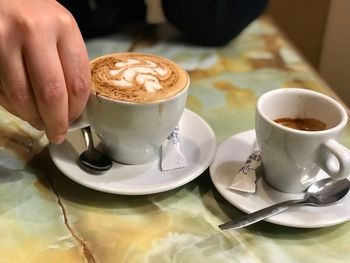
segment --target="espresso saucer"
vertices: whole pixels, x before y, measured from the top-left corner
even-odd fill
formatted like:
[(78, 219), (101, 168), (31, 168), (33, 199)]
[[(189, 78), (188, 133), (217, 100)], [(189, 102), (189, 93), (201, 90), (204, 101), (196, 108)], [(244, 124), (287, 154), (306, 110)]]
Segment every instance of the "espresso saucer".
[[(231, 190), (227, 188), (235, 175), (245, 162), (253, 150), (256, 142), (255, 131), (251, 130), (237, 134), (231, 137), (218, 146), (216, 155), (214, 160), (210, 167), (210, 173), (213, 183), (218, 191), (226, 200), (239, 209), (247, 213), (251, 213), (266, 207), (286, 200), (302, 198), (304, 194), (289, 194), (277, 191), (266, 183), (261, 176), (257, 178), (256, 193), (244, 193), (239, 191)], [(329, 206), (319, 207), (303, 206), (292, 208), (280, 214), (270, 217), (265, 221), (280, 225), (302, 228), (315, 228), (331, 226), (345, 222), (350, 220), (350, 193), (344, 199), (337, 203)], [(328, 176), (321, 170), (316, 178), (318, 180)]]
[(191, 181), (197, 177), (208, 168), (214, 157), (216, 149), (216, 143), (215, 136), (213, 131), (206, 121), (192, 111), (185, 109), (179, 124), (183, 153), (187, 161), (188, 167), (171, 171), (161, 171), (159, 158), (150, 163), (139, 165), (127, 165), (114, 162), (112, 168), (102, 175), (96, 175), (90, 174), (81, 169), (77, 164), (78, 157), (86, 148), (83, 136), (80, 130), (71, 131), (68, 135), (66, 141), (59, 145), (50, 145), (49, 150), (52, 160), (61, 172), (74, 181), (87, 187), (100, 191), (114, 194), (133, 195), (140, 195), (157, 193), (173, 189), (181, 186)]

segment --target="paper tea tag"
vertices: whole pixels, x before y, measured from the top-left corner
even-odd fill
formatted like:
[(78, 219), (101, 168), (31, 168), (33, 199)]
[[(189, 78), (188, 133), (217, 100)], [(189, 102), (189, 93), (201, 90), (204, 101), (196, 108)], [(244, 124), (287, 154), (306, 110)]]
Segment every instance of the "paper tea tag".
[(236, 190), (244, 192), (255, 193), (256, 189), (256, 175), (255, 170), (262, 165), (262, 156), (260, 151), (258, 150), (254, 150), (252, 154), (249, 156), (244, 165), (240, 168), (239, 172), (235, 175), (232, 182), (228, 187), (230, 189)]

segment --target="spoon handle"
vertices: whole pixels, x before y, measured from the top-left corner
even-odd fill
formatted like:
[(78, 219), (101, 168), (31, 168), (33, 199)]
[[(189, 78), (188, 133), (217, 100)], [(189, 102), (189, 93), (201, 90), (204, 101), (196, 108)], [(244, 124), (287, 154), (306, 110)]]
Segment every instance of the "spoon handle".
[(241, 228), (252, 224), (265, 219), (273, 215), (279, 214), (280, 213), (286, 210), (291, 207), (305, 203), (305, 199), (300, 199), (298, 200), (290, 200), (286, 201), (276, 204), (246, 215), (242, 217), (228, 222), (223, 224), (219, 225), (220, 230), (234, 229)]
[(82, 128), (82, 132), (84, 136), (87, 148), (88, 148), (88, 152), (91, 153), (93, 152), (94, 148), (92, 137), (91, 130), (89, 126)]

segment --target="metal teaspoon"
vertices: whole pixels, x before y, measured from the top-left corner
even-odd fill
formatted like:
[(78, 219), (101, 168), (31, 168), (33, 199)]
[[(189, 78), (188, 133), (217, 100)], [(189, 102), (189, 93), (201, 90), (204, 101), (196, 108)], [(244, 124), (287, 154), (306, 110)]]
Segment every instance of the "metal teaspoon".
[(108, 170), (112, 167), (112, 160), (106, 155), (101, 152), (95, 148), (93, 143), (91, 131), (90, 126), (82, 128), (82, 131), (86, 142), (87, 148), (87, 150), (81, 153), (79, 157), (79, 163), (81, 167), (91, 173), (96, 173), (94, 174), (102, 173)]
[(239, 218), (220, 225), (218, 226), (222, 230), (235, 229), (244, 227), (252, 224), (267, 218), (274, 215), (281, 213), (289, 208), (302, 205), (317, 206), (324, 206), (332, 204), (339, 201), (348, 193), (350, 186), (350, 182), (348, 179), (336, 180), (330, 178), (327, 178), (314, 182), (308, 189), (303, 199), (285, 201), (257, 211)]

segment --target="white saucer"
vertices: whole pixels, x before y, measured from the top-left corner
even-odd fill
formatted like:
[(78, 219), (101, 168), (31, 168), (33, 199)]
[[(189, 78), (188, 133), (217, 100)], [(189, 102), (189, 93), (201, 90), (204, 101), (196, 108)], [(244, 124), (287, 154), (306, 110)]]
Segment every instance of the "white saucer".
[(185, 184), (196, 178), (208, 168), (214, 157), (216, 148), (216, 142), (214, 133), (209, 125), (199, 116), (186, 108), (179, 124), (183, 152), (189, 165), (185, 168), (164, 172), (160, 170), (160, 166), (159, 159), (149, 163), (141, 165), (126, 165), (115, 162), (110, 170), (101, 175), (96, 175), (90, 174), (81, 169), (77, 164), (77, 160), (80, 153), (86, 149), (82, 134), (79, 130), (73, 131), (69, 133), (65, 142), (59, 145), (50, 145), (49, 150), (52, 159), (55, 164), (66, 176), (80, 184), (93, 189), (114, 194), (133, 195), (139, 195), (157, 193), (176, 188)]
[[(255, 194), (241, 192), (228, 189), (227, 187), (232, 181), (233, 177), (244, 163), (253, 150), (255, 142), (255, 134), (254, 130), (243, 132), (231, 137), (218, 146), (217, 153), (213, 162), (210, 167), (210, 172), (211, 178), (216, 188), (225, 199), (236, 207), (245, 212), (250, 213), (276, 203), (283, 201), (302, 197), (304, 194), (288, 194), (280, 192), (267, 185), (262, 178), (258, 178), (257, 183), (257, 190)], [(330, 226), (345, 222), (350, 220), (350, 193), (340, 202), (326, 207), (308, 207), (308, 206), (292, 208), (280, 214), (270, 217), (266, 221), (277, 224), (287, 226), (305, 228), (314, 228)], [(316, 178), (326, 177), (326, 174), (321, 170)]]

